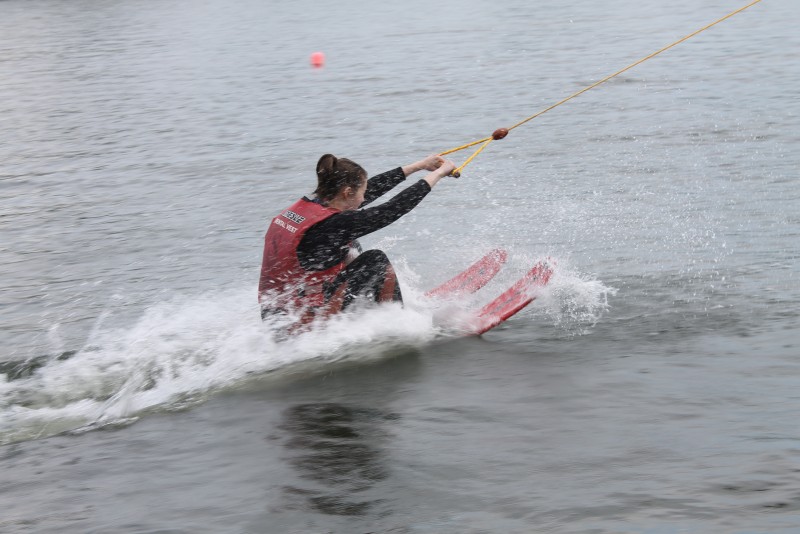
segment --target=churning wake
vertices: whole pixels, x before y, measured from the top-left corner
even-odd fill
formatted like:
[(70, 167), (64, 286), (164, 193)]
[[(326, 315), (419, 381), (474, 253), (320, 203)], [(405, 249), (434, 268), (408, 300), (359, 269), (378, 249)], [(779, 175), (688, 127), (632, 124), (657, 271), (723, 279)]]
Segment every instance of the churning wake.
[[(334, 361), (364, 361), (383, 358), (400, 348), (423, 346), (433, 340), (460, 335), (451, 320), (454, 310), (474, 309), (500, 293), (536, 259), (515, 258), (498, 278), (476, 294), (457, 302), (435, 302), (425, 297), (417, 275), (401, 263), (399, 273), (406, 305), (392, 304), (341, 314), (306, 332), (287, 339), (280, 335), (281, 325), (261, 322), (253, 302), (254, 288), (237, 289), (153, 304), (127, 327), (104, 327), (111, 319), (100, 319), (80, 350), (26, 362), (11, 362), (0, 370), (0, 444), (113, 425), (124, 425), (151, 411), (181, 409), (204, 400), (210, 394), (269, 376), (323, 370)], [(512, 319), (512, 325), (543, 320), (567, 333), (583, 333), (608, 308), (607, 297), (613, 290), (562, 265), (557, 265), (549, 285), (537, 295), (538, 300)]]

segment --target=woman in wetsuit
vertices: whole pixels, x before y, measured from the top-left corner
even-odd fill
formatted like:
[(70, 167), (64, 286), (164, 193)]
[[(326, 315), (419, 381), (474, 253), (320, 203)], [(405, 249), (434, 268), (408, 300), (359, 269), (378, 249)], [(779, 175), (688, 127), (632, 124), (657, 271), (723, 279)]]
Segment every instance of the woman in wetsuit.
[[(353, 161), (327, 154), (321, 157), (317, 165), (318, 186), (313, 194), (302, 198), (273, 219), (266, 233), (259, 288), (262, 319), (274, 314), (296, 314), (301, 323), (307, 323), (321, 315), (328, 315), (346, 308), (358, 299), (375, 302), (403, 301), (396, 275), (386, 255), (378, 250), (362, 251), (357, 239), (387, 226), (413, 209), (443, 177), (448, 176), (456, 168), (453, 163), (435, 155), (367, 179), (367, 172)], [(399, 184), (409, 175), (420, 170), (428, 170), (430, 174), (379, 206), (361, 209)]]

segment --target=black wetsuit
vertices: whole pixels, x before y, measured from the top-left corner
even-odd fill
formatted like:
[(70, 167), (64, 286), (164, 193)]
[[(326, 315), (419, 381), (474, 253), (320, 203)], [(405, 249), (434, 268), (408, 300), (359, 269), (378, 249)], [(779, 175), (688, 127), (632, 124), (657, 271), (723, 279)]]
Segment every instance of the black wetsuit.
[[(359, 249), (358, 238), (376, 231), (392, 223), (413, 209), (432, 190), (426, 180), (420, 180), (381, 205), (368, 208), (363, 208), (405, 180), (405, 175), (400, 167), (373, 177), (368, 180), (362, 209), (345, 211), (335, 214), (311, 227), (306, 233), (297, 249), (298, 260), (304, 269), (312, 271), (324, 270), (344, 261), (353, 246)], [(369, 300), (385, 300), (389, 291), (392, 300), (403, 301), (396, 276), (386, 255), (380, 250), (370, 250), (358, 256), (326, 287), (326, 295), (330, 297), (338, 292), (343, 292), (343, 308), (348, 306), (357, 297), (364, 297)]]

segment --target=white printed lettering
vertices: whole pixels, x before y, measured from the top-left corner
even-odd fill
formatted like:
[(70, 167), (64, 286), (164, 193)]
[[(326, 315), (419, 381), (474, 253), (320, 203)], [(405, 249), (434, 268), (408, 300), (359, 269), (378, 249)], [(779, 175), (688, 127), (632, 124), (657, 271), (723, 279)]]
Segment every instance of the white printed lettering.
[(282, 227), (292, 233), (296, 233), (297, 229), (296, 227), (287, 224), (281, 220), (277, 218), (275, 220), (274, 218), (274, 223)]

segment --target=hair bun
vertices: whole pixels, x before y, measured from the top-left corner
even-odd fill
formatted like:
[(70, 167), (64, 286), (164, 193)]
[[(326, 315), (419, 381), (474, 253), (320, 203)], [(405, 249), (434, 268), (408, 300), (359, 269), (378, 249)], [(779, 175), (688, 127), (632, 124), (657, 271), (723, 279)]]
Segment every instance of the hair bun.
[(326, 176), (330, 176), (335, 170), (338, 163), (338, 159), (334, 155), (330, 154), (324, 154), (319, 160), (316, 168), (317, 174), (321, 178)]

